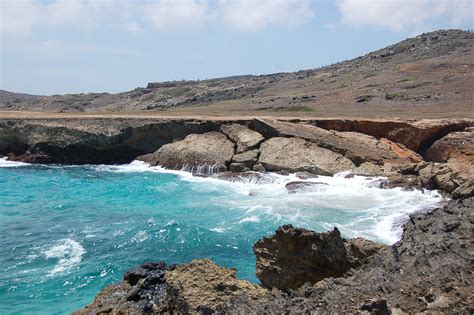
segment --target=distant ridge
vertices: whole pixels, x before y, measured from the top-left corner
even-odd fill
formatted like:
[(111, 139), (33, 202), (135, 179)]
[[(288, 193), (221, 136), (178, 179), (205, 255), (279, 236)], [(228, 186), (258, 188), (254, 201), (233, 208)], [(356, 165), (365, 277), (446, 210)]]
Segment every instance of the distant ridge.
[(439, 30), (414, 37), (354, 59), (315, 69), (255, 76), (251, 75), (240, 75), (214, 79), (159, 82), (151, 82), (145, 88), (140, 87), (130, 91), (116, 94), (96, 93), (57, 95), (41, 97), (4, 91), (0, 92), (0, 110), (58, 112), (168, 112), (178, 114), (217, 114), (221, 115), (238, 114), (319, 115), (333, 115), (366, 116), (376, 112), (405, 116), (427, 114), (442, 117), (472, 112), (472, 100), (474, 96), (474, 35), (471, 31), (453, 30)]

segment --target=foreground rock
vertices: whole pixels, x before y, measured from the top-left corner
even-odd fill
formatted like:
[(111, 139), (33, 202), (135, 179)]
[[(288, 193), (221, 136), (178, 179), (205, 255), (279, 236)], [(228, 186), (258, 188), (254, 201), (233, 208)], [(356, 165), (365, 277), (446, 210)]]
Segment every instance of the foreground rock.
[(383, 249), (385, 246), (366, 241), (359, 240), (345, 244), (338, 229), (325, 233), (320, 233), (287, 225), (279, 228), (274, 235), (261, 239), (254, 244), (254, 251), (256, 258), (256, 274), (264, 286), (271, 288), (277, 288), (281, 290), (296, 289), (307, 282), (314, 283), (329, 277), (340, 277), (351, 268), (356, 268), (370, 256)]
[(261, 144), (259, 162), (264, 166), (267, 171), (271, 171), (308, 172), (320, 175), (333, 175), (338, 172), (355, 169), (355, 165), (348, 159), (342, 155), (321, 147), (315, 144), (299, 138), (290, 138), (274, 137)]
[(409, 221), (405, 225), (402, 239), (389, 250), (383, 250), (373, 255), (367, 264), (356, 270), (349, 270), (342, 278), (327, 278), (314, 284), (306, 284), (299, 288), (288, 293), (274, 291), (268, 300), (251, 301), (236, 297), (218, 308), (225, 313), (233, 310), (244, 310), (248, 313), (277, 313), (283, 308), (286, 312), (322, 314), (335, 313), (359, 313), (365, 310), (372, 314), (417, 313), (423, 312), (437, 314), (472, 314), (474, 307), (472, 299), (472, 284), (474, 280), (472, 269), (472, 230), (474, 199), (470, 198), (458, 201), (452, 201), (447, 205), (425, 214), (412, 215)]
[(206, 259), (179, 266), (168, 266), (163, 263), (147, 263), (126, 273), (125, 280), (101, 290), (92, 304), (75, 314), (104, 314), (197, 313), (201, 314), (218, 313), (262, 314), (299, 313), (325, 314), (332, 313), (356, 313), (367, 312), (372, 314), (417, 313), (431, 313), (472, 314), (474, 310), (472, 298), (472, 285), (474, 278), (472, 271), (472, 230), (474, 198), (452, 201), (440, 208), (412, 216), (405, 225), (402, 240), (390, 247), (378, 244), (362, 239), (342, 240), (337, 229), (323, 234), (284, 225), (274, 234), (255, 243), (258, 276), (267, 287), (274, 287), (270, 290), (235, 278), (235, 270), (221, 268)]
[(228, 301), (233, 297), (244, 295), (256, 300), (264, 297), (270, 293), (263, 288), (245, 281), (236, 279), (236, 270), (221, 268), (208, 259), (197, 259), (188, 264), (177, 266), (167, 266), (164, 262), (154, 263), (147, 263), (128, 271), (121, 282), (108, 286), (100, 292), (91, 304), (73, 314), (79, 315), (92, 314), (149, 314), (176, 313), (180, 314), (201, 313), (205, 314), (215, 311), (217, 306)]
[(192, 172), (201, 172), (208, 173), (212, 171), (226, 171), (229, 164), (234, 153), (234, 144), (226, 138), (226, 136), (218, 132), (209, 132), (201, 134), (192, 134), (186, 137), (184, 140), (164, 145), (154, 153), (138, 157), (138, 159), (154, 165), (160, 165), (167, 168), (174, 169), (180, 169), (184, 168)]

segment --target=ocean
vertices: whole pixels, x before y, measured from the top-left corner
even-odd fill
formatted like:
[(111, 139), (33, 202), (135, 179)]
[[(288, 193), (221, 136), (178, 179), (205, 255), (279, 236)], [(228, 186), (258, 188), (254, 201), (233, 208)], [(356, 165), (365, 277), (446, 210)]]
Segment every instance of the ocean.
[(164, 260), (168, 263), (185, 263), (195, 258), (210, 258), (221, 266), (238, 268), (238, 277), (258, 283), (255, 273), (255, 260), (252, 249), (253, 243), (260, 238), (271, 234), (280, 225), (289, 224), (322, 232), (337, 226), (345, 238), (362, 237), (392, 245), (401, 237), (403, 223), (410, 213), (433, 207), (444, 199), (436, 192), (406, 191), (399, 189), (379, 189), (373, 184), (379, 179), (359, 176), (346, 179), (344, 172), (333, 177), (321, 177), (305, 180), (321, 183), (294, 193), (288, 192), (284, 185), (292, 181), (302, 181), (293, 174), (286, 176), (274, 174), (243, 178), (236, 182), (194, 176), (184, 171), (171, 171), (136, 161), (126, 165), (107, 166), (102, 165), (66, 166), (56, 165), (32, 165), (0, 160), (0, 314), (67, 314), (91, 302), (100, 289), (121, 279), (126, 270), (143, 262)]

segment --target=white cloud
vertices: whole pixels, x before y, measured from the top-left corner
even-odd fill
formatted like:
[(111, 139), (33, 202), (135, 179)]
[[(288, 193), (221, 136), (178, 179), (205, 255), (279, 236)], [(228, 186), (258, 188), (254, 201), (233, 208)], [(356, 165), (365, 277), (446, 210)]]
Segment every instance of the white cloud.
[(144, 32), (143, 28), (136, 22), (132, 21), (128, 21), (130, 22), (126, 22), (123, 26), (123, 29), (131, 33), (138, 34), (143, 34)]
[(207, 1), (201, 0), (162, 0), (152, 2), (146, 5), (145, 12), (146, 19), (151, 22), (154, 27), (162, 31), (169, 31), (189, 29), (199, 26), (207, 20), (208, 16), (208, 5)]
[(237, 30), (248, 31), (259, 30), (271, 25), (293, 25), (305, 22), (314, 15), (310, 5), (310, 0), (146, 0), (139, 1), (125, 0), (52, 0), (48, 1), (34, 0), (0, 0), (1, 7), (0, 18), (0, 30), (2, 34), (17, 35), (30, 35), (40, 28), (53, 27), (61, 27), (82, 30), (94, 30), (100, 28), (123, 31), (139, 34), (143, 32), (147, 25), (159, 31), (169, 31), (192, 30), (202, 25), (210, 23), (223, 24)]
[(251, 30), (249, 31), (259, 30), (269, 25), (293, 25), (303, 23), (315, 15), (311, 8), (308, 0), (219, 0), (217, 12), (218, 16), (224, 23), (237, 30)]
[(342, 20), (345, 24), (364, 26), (375, 26), (389, 28), (393, 30), (398, 31), (410, 26), (419, 27), (436, 19), (442, 17), (450, 19), (452, 23), (457, 24), (467, 21), (468, 22), (474, 20), (474, 2), (470, 0), (383, 0), (337, 0), (337, 6), (342, 16)]

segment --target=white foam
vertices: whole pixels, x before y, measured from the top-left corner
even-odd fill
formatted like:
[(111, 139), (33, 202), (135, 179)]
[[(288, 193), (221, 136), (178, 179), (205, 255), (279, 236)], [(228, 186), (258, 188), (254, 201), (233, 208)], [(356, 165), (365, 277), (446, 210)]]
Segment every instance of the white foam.
[(54, 245), (44, 252), (44, 256), (48, 259), (52, 259), (54, 258), (59, 259), (57, 263), (54, 267), (49, 273), (50, 276), (66, 272), (70, 270), (81, 262), (83, 256), (86, 252), (84, 248), (76, 241), (72, 239), (64, 239), (59, 241)]
[[(279, 224), (290, 223), (311, 228), (316, 224), (322, 228), (331, 228), (337, 225), (346, 237), (359, 236), (391, 244), (400, 238), (402, 231), (402, 223), (406, 221), (410, 213), (434, 207), (443, 199), (436, 191), (404, 191), (400, 188), (388, 189), (380, 189), (374, 186), (383, 177), (374, 177), (354, 176), (346, 179), (347, 172), (342, 172), (332, 176), (318, 176), (317, 178), (301, 179), (294, 173), (286, 176), (273, 173), (255, 173), (255, 176), (233, 176), (232, 181), (219, 179), (219, 176), (212, 175), (207, 177), (197, 176), (182, 170), (169, 170), (159, 166), (153, 166), (141, 161), (134, 161), (125, 165), (91, 165), (85, 166), (100, 171), (120, 173), (136, 173), (151, 172), (177, 175), (181, 180), (199, 184), (190, 186), (198, 193), (209, 193), (222, 192), (210, 200), (220, 207), (240, 211), (252, 215), (235, 222), (228, 222), (211, 230), (220, 233), (236, 224), (247, 222), (259, 222), (266, 219), (272, 220)], [(293, 181), (316, 183), (321, 183), (321, 185), (313, 185), (295, 193), (289, 193), (285, 187), (286, 184)], [(342, 223), (334, 217), (340, 214), (355, 217), (349, 222)], [(26, 163), (13, 162), (0, 159), (0, 163), (6, 163), (16, 167)], [(174, 223), (170, 221), (163, 229)], [(319, 220), (322, 211), (324, 219)], [(143, 239), (140, 234), (137, 239)]]
[(14, 161), (10, 161), (5, 157), (0, 157), (0, 168), (17, 167), (26, 166), (31, 165), (28, 163), (18, 162)]
[(212, 228), (209, 230), (217, 233), (224, 233), (226, 229), (223, 227), (214, 227), (216, 228)]
[(260, 222), (260, 218), (257, 216), (249, 216), (251, 217), (246, 217), (242, 219), (238, 222), (239, 224), (242, 223), (249, 222), (258, 223)]

